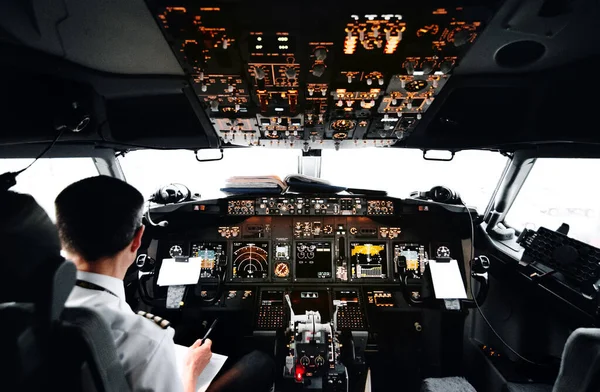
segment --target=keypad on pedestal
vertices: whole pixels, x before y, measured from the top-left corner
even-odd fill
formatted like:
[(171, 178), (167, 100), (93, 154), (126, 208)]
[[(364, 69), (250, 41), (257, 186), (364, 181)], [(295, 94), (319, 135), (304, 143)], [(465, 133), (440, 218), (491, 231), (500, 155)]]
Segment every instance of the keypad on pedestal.
[(261, 329), (274, 329), (283, 328), (284, 324), (284, 309), (282, 305), (262, 305), (259, 307), (257, 319), (257, 327)]
[(364, 319), (360, 306), (343, 306), (338, 309), (337, 319), (337, 323), (338, 329), (351, 329), (349, 330), (363, 329), (365, 328)]

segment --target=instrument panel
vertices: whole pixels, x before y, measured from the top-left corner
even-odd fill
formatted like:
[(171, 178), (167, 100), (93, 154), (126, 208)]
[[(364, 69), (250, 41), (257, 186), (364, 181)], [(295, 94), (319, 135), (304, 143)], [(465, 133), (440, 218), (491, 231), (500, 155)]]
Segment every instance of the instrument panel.
[[(179, 230), (177, 223), (169, 224), (169, 239), (159, 240), (158, 258), (201, 257), (201, 280), (217, 279), (217, 266), (226, 267), (225, 282), (255, 284), (278, 283), (288, 284), (292, 283), (365, 284), (402, 282), (407, 284), (420, 282), (430, 258), (449, 257), (461, 259), (462, 247), (456, 219), (462, 215), (439, 207), (418, 205), (405, 206), (400, 199), (386, 198), (352, 197), (291, 196), (287, 197), (262, 197), (238, 200), (226, 199), (214, 201), (223, 208), (201, 208), (191, 204), (180, 216), (182, 224)], [(279, 203), (295, 204), (297, 213), (287, 215), (291, 208), (282, 214)], [(266, 208), (272, 203), (280, 209), (279, 215), (267, 214)], [(388, 208), (387, 212), (375, 211), (369, 215), (369, 205)], [(323, 210), (330, 213), (314, 214), (316, 205), (324, 205)], [(214, 218), (196, 220), (198, 214), (213, 214)], [(248, 208), (252, 215), (245, 211), (240, 216), (236, 212), (235, 207)], [(471, 230), (464, 230), (464, 235), (468, 236)], [(465, 225), (470, 222), (464, 216)]]

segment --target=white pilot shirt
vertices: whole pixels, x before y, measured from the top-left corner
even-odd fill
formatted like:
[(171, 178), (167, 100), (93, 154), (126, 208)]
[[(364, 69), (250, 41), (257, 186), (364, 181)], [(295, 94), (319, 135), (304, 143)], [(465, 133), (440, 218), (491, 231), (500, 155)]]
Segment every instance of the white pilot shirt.
[(133, 392), (154, 391), (182, 392), (184, 388), (176, 366), (174, 341), (173, 340), (174, 332), (173, 328), (163, 329), (153, 321), (134, 313), (126, 301), (123, 281), (110, 276), (93, 273), (78, 271), (76, 278), (99, 286), (114, 293), (75, 286), (67, 301), (66, 306), (91, 308), (98, 312), (110, 326), (120, 360), (124, 370), (127, 381)]

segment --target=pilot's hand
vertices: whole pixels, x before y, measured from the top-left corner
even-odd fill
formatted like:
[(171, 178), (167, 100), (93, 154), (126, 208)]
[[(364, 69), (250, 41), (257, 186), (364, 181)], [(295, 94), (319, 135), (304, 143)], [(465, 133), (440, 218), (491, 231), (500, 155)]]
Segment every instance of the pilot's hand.
[(212, 356), (211, 347), (213, 342), (209, 339), (206, 339), (204, 343), (199, 339), (190, 347), (185, 361), (184, 384), (186, 391), (195, 391), (196, 381), (209, 362)]

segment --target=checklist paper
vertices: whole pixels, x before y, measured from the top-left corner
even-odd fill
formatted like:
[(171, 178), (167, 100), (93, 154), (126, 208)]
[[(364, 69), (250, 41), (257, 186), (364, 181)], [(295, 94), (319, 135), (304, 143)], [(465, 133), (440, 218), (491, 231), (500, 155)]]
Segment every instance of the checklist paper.
[(202, 259), (198, 257), (191, 257), (186, 261), (177, 261), (172, 258), (163, 259), (159, 273), (157, 282), (157, 286), (195, 285), (198, 282), (201, 271), (201, 263)]
[(467, 295), (461, 273), (458, 265), (457, 260), (450, 260), (447, 262), (439, 262), (435, 260), (429, 260), (429, 268), (431, 273), (435, 296), (438, 299), (466, 299)]
[[(205, 392), (224, 364), (228, 357), (220, 354), (213, 353), (208, 364), (197, 379), (196, 392)], [(181, 345), (175, 344), (176, 364), (181, 376), (183, 372), (185, 360), (189, 348)]]

